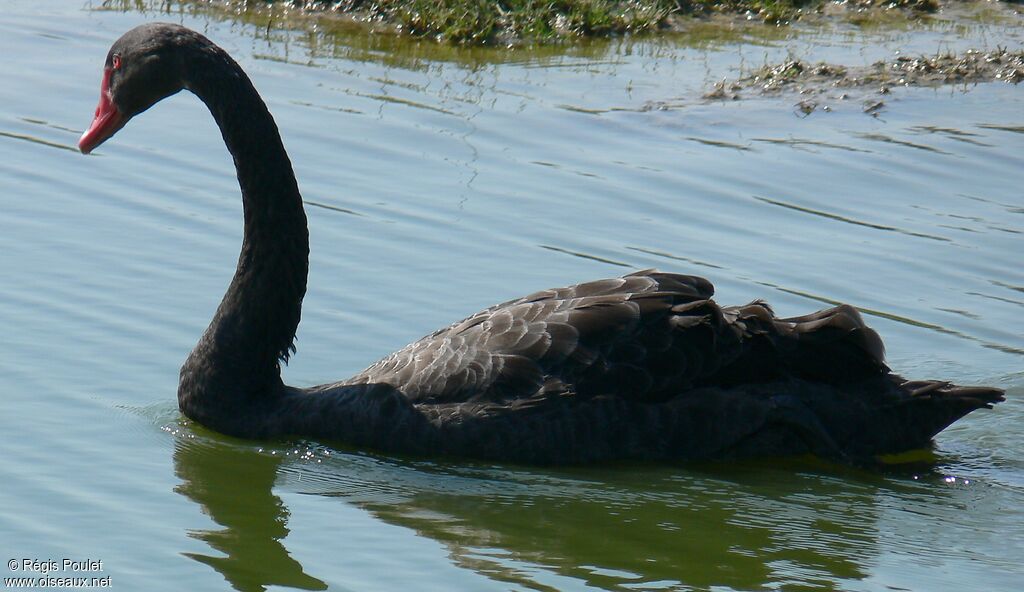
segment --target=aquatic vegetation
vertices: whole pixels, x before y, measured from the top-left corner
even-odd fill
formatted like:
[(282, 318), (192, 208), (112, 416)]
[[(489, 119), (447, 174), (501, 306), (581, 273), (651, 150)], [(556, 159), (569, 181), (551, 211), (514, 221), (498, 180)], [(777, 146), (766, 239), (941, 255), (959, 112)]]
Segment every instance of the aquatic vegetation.
[(892, 86), (936, 86), (944, 84), (993, 82), (1000, 81), (1016, 84), (1024, 80), (1024, 50), (1012, 51), (1001, 47), (990, 51), (968, 50), (960, 54), (948, 52), (943, 54), (914, 56), (900, 55), (862, 67), (852, 67), (822, 62), (811, 64), (791, 56), (780, 63), (764, 65), (733, 81), (723, 80), (704, 96), (705, 99), (738, 99), (743, 90), (758, 90), (762, 93), (793, 91), (803, 94), (817, 94), (834, 88), (853, 89), (877, 89), (878, 94), (887, 94)]
[(448, 0), (441, 2), (426, 0), (294, 0), (287, 2), (250, 2), (235, 0), (208, 0), (202, 3), (251, 8), (259, 4), (279, 4), (305, 12), (332, 12), (362, 21), (386, 24), (401, 32), (457, 43), (504, 43), (518, 39), (540, 40), (635, 33), (653, 30), (663, 25), (667, 16), (680, 8), (677, 2), (664, 0), (498, 0)]
[[(869, 14), (898, 12), (914, 19), (918, 15), (936, 12), (940, 7), (939, 0), (845, 0), (840, 2), (824, 0), (445, 0), (177, 0), (178, 3), (217, 7), (234, 12), (281, 7), (291, 14), (332, 14), (353, 20), (381, 25), (399, 32), (460, 44), (503, 44), (524, 41), (554, 41), (585, 37), (633, 34), (662, 30), (679, 31), (691, 25), (696, 17), (724, 15), (782, 25), (825, 11), (852, 13), (857, 19), (870, 21)], [(108, 0), (105, 4), (137, 5), (127, 0)]]

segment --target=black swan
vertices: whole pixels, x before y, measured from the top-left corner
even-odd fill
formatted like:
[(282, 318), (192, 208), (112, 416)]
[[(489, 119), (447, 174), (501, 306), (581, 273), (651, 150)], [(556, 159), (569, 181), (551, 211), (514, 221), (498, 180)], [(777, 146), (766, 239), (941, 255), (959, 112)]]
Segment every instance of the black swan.
[(281, 363), (291, 355), (307, 280), (308, 232), (301, 196), (276, 124), (247, 75), (227, 53), (199, 33), (174, 24), (147, 24), (129, 31), (113, 45), (106, 59), (96, 117), (78, 143), (83, 154), (94, 150), (134, 116), (185, 88), (207, 104), (235, 161), (244, 207), (244, 236), (236, 272), (210, 324), (181, 369), (177, 401), (184, 415), (221, 433), (248, 438), (300, 437), (396, 453), (462, 456), (527, 463), (575, 463), (619, 459), (713, 459), (810, 453), (849, 462), (926, 446), (935, 434), (971, 411), (1003, 400), (1002, 390), (985, 387), (961, 387), (938, 381), (907, 381), (891, 373), (883, 361), (883, 344), (852, 306), (844, 305), (796, 318), (777, 318), (763, 301), (725, 308), (712, 301), (713, 286), (701, 277), (646, 271), (537, 293), (499, 304), (418, 340), (345, 381), (309, 388), (288, 387), (281, 381)]

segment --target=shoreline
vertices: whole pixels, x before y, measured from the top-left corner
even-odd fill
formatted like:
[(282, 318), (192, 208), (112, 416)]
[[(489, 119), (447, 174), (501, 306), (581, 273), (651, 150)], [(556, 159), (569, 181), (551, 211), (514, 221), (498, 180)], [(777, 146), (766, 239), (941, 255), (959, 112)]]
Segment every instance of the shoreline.
[[(846, 23), (856, 26), (926, 23), (934, 18), (1012, 18), (1024, 15), (1024, 6), (1009, 0), (704, 0), (562, 0), (557, 2), (453, 0), (436, 1), (414, 0), (294, 0), (172, 0), (163, 6), (176, 4), (231, 16), (260, 16), (278, 21), (311, 22), (316, 26), (362, 26), (375, 33), (408, 36), (457, 45), (511, 47), (527, 44), (561, 44), (596, 38), (683, 33), (693, 27), (706, 25), (779, 27)], [(105, 5), (138, 8), (137, 2), (117, 0)]]
[[(734, 39), (748, 35), (786, 35), (809, 31), (842, 29), (868, 32), (879, 27), (893, 27), (911, 33), (941, 24), (1024, 23), (1024, 6), (998, 1), (951, 0), (936, 5), (935, 12), (924, 14), (921, 7), (935, 4), (900, 0), (884, 5), (876, 0), (808, 4), (798, 22), (791, 24), (765, 24), (750, 14), (740, 15), (726, 12), (751, 0), (730, 0), (714, 3), (701, 1), (699, 6), (719, 11), (710, 17), (678, 12), (667, 14), (654, 33), (564, 37), (539, 39), (519, 38), (505, 42), (451, 42), (445, 37), (414, 34), (387, 19), (367, 13), (361, 0), (268, 2), (248, 0), (174, 0), (170, 2), (151, 2), (147, 9), (161, 13), (183, 11), (243, 22), (267, 29), (303, 30), (318, 34), (358, 34), (387, 43), (407, 41), (433, 48), (429, 51), (450, 54), (532, 51), (571, 51), (602, 39), (666, 39), (694, 34), (709, 41)], [(861, 100), (866, 113), (877, 114), (889, 93), (899, 88), (1004, 82), (1017, 85), (1024, 79), (1024, 45), (1019, 42), (1007, 46), (963, 48), (958, 52), (938, 48), (932, 54), (900, 50), (867, 66), (822, 61), (812, 57), (789, 57), (723, 78), (695, 94), (699, 101), (724, 101), (791, 95), (798, 98), (797, 110), (807, 114), (817, 109), (830, 110), (825, 102)], [(104, 10), (139, 10), (138, 4), (127, 0), (104, 2)], [(404, 4), (415, 7), (421, 4), (416, 0)]]

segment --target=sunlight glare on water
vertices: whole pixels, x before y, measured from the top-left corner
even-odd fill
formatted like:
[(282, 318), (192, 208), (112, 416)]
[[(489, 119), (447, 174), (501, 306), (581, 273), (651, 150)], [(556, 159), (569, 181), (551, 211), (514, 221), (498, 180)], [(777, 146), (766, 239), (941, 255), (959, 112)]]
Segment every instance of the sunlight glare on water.
[[(1024, 443), (1024, 319), (1024, 121), (1020, 88), (1002, 83), (894, 91), (877, 117), (865, 113), (861, 97), (819, 99), (831, 107), (803, 117), (792, 94), (723, 102), (701, 99), (714, 83), (787, 56), (862, 66), (896, 54), (1023, 45), (1020, 20), (937, 21), (914, 30), (836, 26), (824, 30), (718, 31), (698, 28), (684, 36), (508, 50), (457, 48), (346, 29), (312, 32), (171, 9), (113, 10), (103, 3), (12, 1), (0, 24), (0, 206), (0, 313), (6, 338), (0, 373), (5, 408), (0, 417), (2, 558), (99, 558), (118, 589), (557, 590), (811, 589), (1014, 590), (1024, 578)], [(179, 366), (206, 325), (234, 269), (241, 232), (241, 207), (231, 162), (209, 113), (185, 92), (141, 115), (89, 158), (73, 148), (95, 106), (102, 62), (110, 43), (131, 26), (151, 20), (172, 20), (202, 31), (239, 59), (274, 113), (300, 180), (311, 228), (311, 272), (296, 355), (284, 375), (291, 384), (312, 385), (344, 378), (419, 336), (496, 302), (536, 290), (651, 267), (702, 275), (713, 281), (722, 304), (767, 298), (781, 315), (799, 314), (841, 301), (857, 305), (886, 341), (892, 369), (908, 376), (1007, 387), (1009, 401), (950, 427), (911, 465), (876, 473), (809, 460), (676, 466), (623, 466), (550, 469), (392, 458), (305, 442), (254, 443), (226, 438), (182, 420), (174, 403)]]

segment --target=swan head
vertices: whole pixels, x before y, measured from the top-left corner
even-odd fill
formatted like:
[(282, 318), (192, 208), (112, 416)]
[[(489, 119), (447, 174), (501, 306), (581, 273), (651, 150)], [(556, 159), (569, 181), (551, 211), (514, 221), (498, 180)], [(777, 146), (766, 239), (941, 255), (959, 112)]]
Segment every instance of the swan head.
[(107, 55), (102, 77), (99, 102), (91, 125), (79, 140), (78, 145), (82, 153), (87, 154), (111, 137), (133, 117), (165, 98), (185, 88), (184, 68), (188, 49), (207, 41), (198, 34), (179, 25), (160, 23), (150, 23), (135, 28), (127, 32), (113, 44)]

